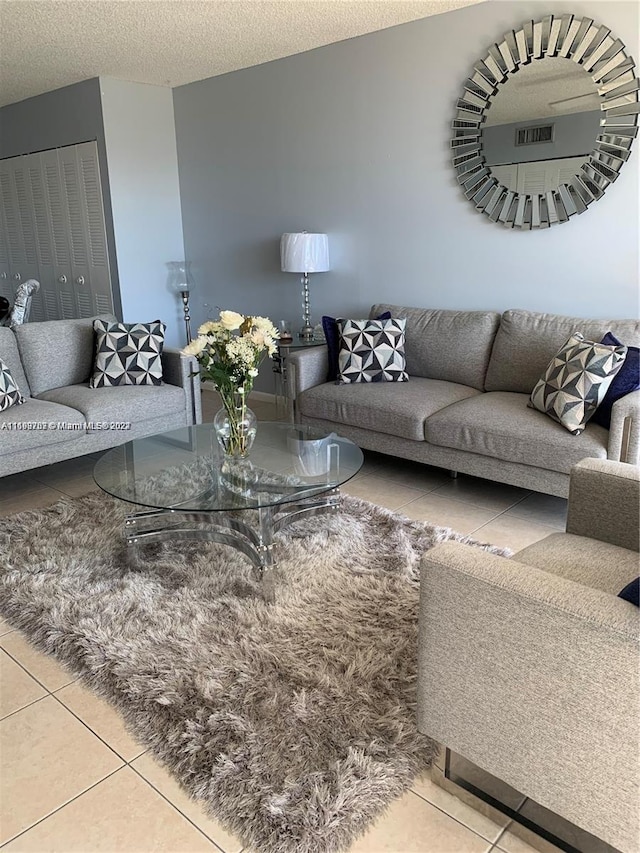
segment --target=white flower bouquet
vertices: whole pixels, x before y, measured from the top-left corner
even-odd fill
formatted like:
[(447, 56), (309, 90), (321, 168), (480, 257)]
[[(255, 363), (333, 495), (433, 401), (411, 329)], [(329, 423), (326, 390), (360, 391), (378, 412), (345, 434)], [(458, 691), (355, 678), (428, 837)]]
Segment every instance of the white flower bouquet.
[(226, 454), (233, 456), (245, 456), (255, 435), (255, 424), (252, 436), (250, 428), (243, 429), (243, 424), (247, 419), (246, 398), (252, 389), (260, 364), (266, 356), (272, 357), (276, 350), (277, 330), (268, 318), (256, 316), (245, 316), (236, 312), (226, 310), (220, 312), (218, 320), (205, 322), (198, 330), (198, 336), (182, 350), (183, 354), (195, 357), (200, 365), (200, 377), (213, 383), (220, 394), (228, 420), (224, 430), (228, 433), (225, 437), (216, 426), (219, 440)]

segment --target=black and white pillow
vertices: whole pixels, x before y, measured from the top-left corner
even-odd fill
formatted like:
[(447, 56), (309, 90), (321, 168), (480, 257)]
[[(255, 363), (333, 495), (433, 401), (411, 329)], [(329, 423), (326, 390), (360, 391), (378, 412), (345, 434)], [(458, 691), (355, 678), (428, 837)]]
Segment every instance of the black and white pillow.
[(0, 358), (0, 411), (4, 411), (13, 406), (23, 404), (25, 400), (24, 396), (21, 394), (15, 381), (7, 365)]
[(161, 358), (164, 342), (165, 325), (160, 320), (149, 323), (128, 324), (107, 322), (95, 319), (94, 324), (96, 349), (94, 367), (94, 371), (89, 383), (91, 388), (128, 385), (162, 385), (162, 367)]
[(550, 416), (575, 435), (580, 434), (604, 397), (611, 382), (624, 363), (627, 352), (627, 346), (610, 346), (587, 340), (579, 333), (574, 333), (552, 359), (545, 372), (534, 388), (528, 405)]
[(384, 320), (337, 320), (340, 336), (340, 347), (338, 359), (338, 384), (407, 381), (409, 377), (406, 371), (405, 346), (406, 319), (391, 318)]

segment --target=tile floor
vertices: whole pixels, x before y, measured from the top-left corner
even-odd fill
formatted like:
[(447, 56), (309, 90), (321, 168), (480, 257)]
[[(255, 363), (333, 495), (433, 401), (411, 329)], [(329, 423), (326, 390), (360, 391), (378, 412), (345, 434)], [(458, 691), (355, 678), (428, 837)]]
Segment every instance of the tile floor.
[[(242, 842), (205, 814), (127, 732), (117, 713), (106, 702), (89, 692), (52, 659), (33, 649), (18, 632), (0, 620), (0, 805), (0, 849), (5, 853), (99, 853), (196, 853), (200, 851), (249, 852)], [(365, 467), (343, 490), (413, 518), (448, 526), (483, 540), (516, 550), (564, 527), (566, 501), (460, 475), (455, 481), (439, 470), (368, 453)], [(353, 845), (351, 853), (527, 853), (533, 849), (510, 833), (508, 818), (498, 825), (434, 785), (424, 775)], [(0, 516), (48, 505), (65, 496), (79, 496), (95, 488), (91, 474), (95, 459), (94, 455), (0, 479)], [(203, 392), (206, 419), (216, 408), (213, 395)], [(251, 404), (261, 418), (267, 419), (273, 411), (266, 403)]]

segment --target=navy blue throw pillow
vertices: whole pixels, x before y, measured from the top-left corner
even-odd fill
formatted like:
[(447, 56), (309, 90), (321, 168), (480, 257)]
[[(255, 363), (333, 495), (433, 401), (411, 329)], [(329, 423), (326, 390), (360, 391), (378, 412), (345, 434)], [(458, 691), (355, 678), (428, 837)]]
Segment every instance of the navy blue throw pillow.
[(640, 607), (640, 577), (639, 577), (629, 583), (617, 596), (633, 604), (638, 607)]
[[(592, 417), (591, 421), (609, 429), (610, 427), (613, 403), (627, 394), (640, 389), (640, 348), (629, 346), (625, 360), (618, 372), (609, 386), (604, 398)], [(601, 343), (610, 346), (620, 346), (621, 344), (612, 333), (608, 332), (603, 338)]]
[[(337, 319), (329, 316), (322, 316), (322, 325), (325, 336), (328, 349), (328, 361), (329, 365), (327, 381), (336, 381), (339, 373), (338, 362), (340, 343), (339, 328), (338, 330)], [(377, 320), (384, 320), (391, 319), (391, 312), (387, 311), (375, 318)]]

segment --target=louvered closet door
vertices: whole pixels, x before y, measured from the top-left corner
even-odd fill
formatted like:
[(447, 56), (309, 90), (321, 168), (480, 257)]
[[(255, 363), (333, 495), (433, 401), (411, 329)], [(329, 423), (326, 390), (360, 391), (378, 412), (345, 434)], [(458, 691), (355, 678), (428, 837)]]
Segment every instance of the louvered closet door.
[[(35, 229), (30, 193), (28, 171), (23, 156), (4, 160), (0, 165), (0, 201), (8, 260), (7, 278), (3, 280), (2, 294), (12, 303), (19, 283), (39, 276)], [(43, 320), (45, 316), (41, 297), (38, 293), (32, 303), (32, 319)]]
[(4, 214), (3, 205), (1, 200), (2, 192), (0, 186), (0, 296), (5, 297), (11, 302), (13, 295), (13, 290), (11, 286), (9, 262), (9, 250), (4, 218)]
[(113, 312), (113, 306), (96, 142), (89, 142), (0, 161), (0, 293), (13, 301), (16, 284), (29, 278), (36, 278), (42, 285), (32, 304), (32, 320), (82, 317)]
[(105, 228), (96, 144), (91, 142), (58, 149), (58, 154), (68, 216), (73, 289), (78, 312), (76, 316), (85, 317), (101, 313), (111, 313), (113, 309), (106, 240)]

